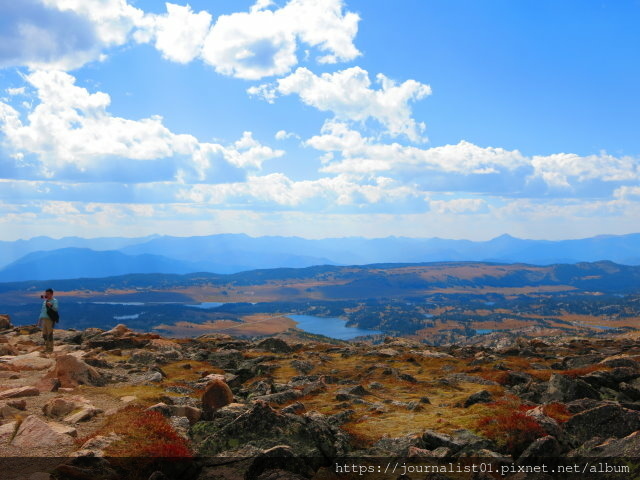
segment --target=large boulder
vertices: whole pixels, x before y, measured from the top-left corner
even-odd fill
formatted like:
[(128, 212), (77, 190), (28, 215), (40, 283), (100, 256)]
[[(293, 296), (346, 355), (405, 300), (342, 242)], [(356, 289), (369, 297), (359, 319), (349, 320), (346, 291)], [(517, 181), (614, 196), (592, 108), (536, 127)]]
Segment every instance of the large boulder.
[(624, 408), (617, 404), (605, 404), (582, 412), (575, 415), (566, 422), (564, 426), (564, 430), (570, 441), (573, 446), (582, 444), (596, 435), (605, 438), (619, 438), (624, 437), (640, 429), (640, 412)]
[(562, 449), (558, 441), (554, 436), (549, 435), (537, 439), (532, 442), (519, 457), (517, 463), (520, 464), (527, 464), (531, 461), (535, 462), (539, 460), (540, 457), (559, 457), (561, 453)]
[(613, 457), (636, 458), (640, 457), (640, 431), (636, 431), (623, 438), (610, 438), (601, 442), (596, 445), (585, 445), (577, 452), (583, 456), (598, 457)]
[(13, 369), (18, 371), (27, 370), (43, 370), (51, 368), (55, 362), (52, 359), (43, 357), (41, 352), (37, 351), (26, 354), (16, 356), (7, 362)]
[(268, 338), (259, 342), (255, 347), (258, 350), (263, 350), (275, 353), (292, 353), (294, 350), (288, 343), (281, 339), (277, 338)]
[(244, 356), (240, 351), (234, 349), (224, 350), (208, 353), (207, 360), (214, 366), (224, 370), (237, 369), (244, 360)]
[(45, 422), (34, 415), (30, 415), (21, 423), (11, 444), (18, 447), (27, 448), (39, 448), (65, 446), (73, 446), (73, 438), (77, 434), (74, 428), (58, 424)]
[(604, 387), (613, 389), (617, 389), (618, 384), (621, 382), (627, 382), (633, 380), (639, 376), (638, 372), (634, 367), (622, 366), (620, 367), (615, 367), (611, 370), (595, 371), (581, 377), (586, 382), (595, 387)]
[(231, 390), (224, 380), (217, 378), (211, 381), (206, 387), (202, 397), (202, 408), (204, 413), (209, 416), (212, 412), (225, 406), (233, 402), (233, 394)]
[(557, 374), (553, 374), (549, 380), (546, 392), (542, 396), (542, 401), (546, 403), (555, 402), (568, 402), (582, 398), (600, 399), (600, 394), (586, 382), (580, 379), (575, 379), (568, 376)]
[(95, 369), (73, 355), (68, 354), (57, 357), (55, 367), (44, 378), (57, 378), (60, 382), (61, 387), (68, 388), (74, 388), (80, 385), (88, 385), (101, 386), (105, 384), (105, 381), (100, 373)]
[(0, 314), (0, 330), (4, 330), (13, 328), (13, 325), (11, 324), (10, 317), (8, 314)]

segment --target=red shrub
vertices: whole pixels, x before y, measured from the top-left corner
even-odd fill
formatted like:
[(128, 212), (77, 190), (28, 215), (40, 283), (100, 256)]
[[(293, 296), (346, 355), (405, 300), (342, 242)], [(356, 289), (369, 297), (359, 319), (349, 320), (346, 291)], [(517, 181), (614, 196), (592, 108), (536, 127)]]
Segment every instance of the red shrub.
[(485, 417), (479, 421), (478, 426), (480, 432), (488, 438), (493, 440), (500, 446), (505, 448), (508, 452), (517, 456), (534, 440), (547, 434), (542, 427), (537, 423), (535, 419), (525, 414), (524, 411), (528, 410), (528, 407), (523, 406), (508, 413), (500, 413), (494, 417)]
[(542, 407), (543, 413), (549, 417), (553, 418), (559, 423), (565, 423), (572, 415), (567, 408), (565, 404), (557, 402), (553, 402)]

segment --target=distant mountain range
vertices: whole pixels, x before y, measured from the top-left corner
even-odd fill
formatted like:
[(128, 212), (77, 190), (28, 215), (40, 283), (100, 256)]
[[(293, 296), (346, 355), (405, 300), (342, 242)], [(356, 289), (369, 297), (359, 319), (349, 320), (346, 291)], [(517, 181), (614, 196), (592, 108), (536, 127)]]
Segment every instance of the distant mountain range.
[(452, 240), (435, 238), (423, 239), (396, 237), (373, 239), (354, 237), (311, 240), (298, 237), (251, 237), (241, 234), (222, 234), (218, 235), (193, 237), (151, 236), (136, 238), (103, 238), (87, 239), (76, 237), (57, 239), (39, 237), (11, 242), (0, 242), (0, 282), (98, 277), (137, 273), (170, 273), (181, 274), (195, 272), (231, 273), (248, 270), (286, 267), (295, 268), (316, 265), (360, 265), (376, 263), (404, 263), (454, 261), (473, 261), (543, 265), (607, 260), (626, 265), (640, 265), (640, 233), (619, 236), (607, 235), (575, 240), (552, 241), (520, 239), (505, 235), (486, 241)]

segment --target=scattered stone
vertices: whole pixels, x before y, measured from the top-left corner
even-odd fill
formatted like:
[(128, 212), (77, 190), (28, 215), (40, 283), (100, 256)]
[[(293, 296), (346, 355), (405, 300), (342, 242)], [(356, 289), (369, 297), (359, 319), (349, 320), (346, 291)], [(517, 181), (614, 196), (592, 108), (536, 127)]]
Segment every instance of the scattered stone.
[(49, 423), (45, 422), (34, 415), (30, 415), (21, 423), (11, 444), (18, 447), (27, 448), (41, 448), (65, 446), (69, 447), (73, 445), (73, 441), (71, 437), (75, 437), (77, 433), (75, 428), (53, 423)]
[(53, 359), (46, 358), (41, 356), (41, 352), (37, 351), (26, 354), (17, 356), (7, 362), (12, 368), (19, 371), (24, 370), (44, 370), (52, 367), (54, 363)]
[(79, 385), (89, 385), (100, 386), (104, 384), (104, 380), (98, 371), (73, 355), (68, 354), (57, 357), (54, 369), (47, 374), (45, 378), (57, 378), (60, 382), (61, 386), (65, 388), (73, 388)]
[(362, 396), (371, 395), (371, 393), (365, 389), (362, 385), (358, 385), (353, 387), (339, 391), (339, 393), (343, 393), (348, 395), (352, 395), (361, 397)]
[(296, 402), (282, 409), (282, 413), (296, 414), (300, 414), (304, 412), (306, 410), (304, 405), (300, 402)]
[(418, 381), (415, 377), (407, 373), (400, 373), (398, 376), (399, 379), (410, 382), (411, 383), (417, 383)]
[(163, 377), (161, 373), (156, 371), (155, 371), (148, 373), (143, 379), (144, 382), (147, 382), (158, 383), (163, 381)]
[(6, 445), (13, 437), (19, 424), (15, 421), (13, 421), (0, 425), (0, 445)]
[(72, 456), (76, 457), (84, 457), (99, 458), (104, 456), (104, 450), (110, 445), (123, 437), (113, 432), (105, 436), (100, 435), (92, 438), (83, 444), (79, 451), (75, 452)]
[(426, 430), (421, 437), (421, 441), (418, 446), (428, 450), (433, 450), (440, 447), (445, 447), (455, 452), (459, 450), (462, 446), (459, 442), (455, 441), (450, 435), (436, 432), (431, 430)]
[(37, 388), (30, 386), (24, 386), (26, 387), (21, 387), (5, 390), (0, 392), (0, 400), (10, 398), (14, 398), (30, 396), (36, 396), (40, 394), (40, 392)]
[(22, 411), (26, 410), (27, 403), (25, 399), (21, 399), (19, 400), (10, 400), (6, 402), (7, 405), (18, 410)]
[(97, 415), (103, 412), (102, 410), (97, 408), (92, 405), (85, 405), (78, 411), (71, 414), (64, 418), (64, 422), (75, 424), (80, 422), (87, 421), (91, 419)]
[(253, 399), (256, 400), (263, 401), (271, 404), (275, 404), (279, 405), (293, 401), (303, 396), (303, 393), (297, 390), (290, 389), (284, 391), (271, 394), (258, 396)]
[(464, 402), (463, 406), (466, 408), (478, 403), (488, 403), (493, 400), (492, 395), (486, 390), (482, 390), (475, 393), (468, 397)]
[(60, 381), (56, 378), (42, 378), (34, 385), (41, 393), (48, 392), (57, 392), (60, 387)]
[(300, 372), (304, 374), (308, 374), (310, 372), (314, 369), (314, 364), (310, 362), (306, 361), (296, 360), (291, 361), (291, 366)]
[(388, 358), (395, 357), (399, 355), (399, 353), (397, 350), (390, 348), (382, 348), (384, 349), (375, 350), (371, 352), (371, 355), (375, 355)]
[(81, 407), (85, 404), (86, 401), (81, 402), (75, 399), (64, 397), (57, 397), (48, 401), (42, 408), (44, 415), (52, 418), (56, 418), (64, 416)]
[(130, 363), (142, 365), (150, 365), (156, 363), (157, 353), (145, 350), (139, 350), (132, 354), (129, 359)]
[(190, 425), (197, 423), (201, 418), (203, 413), (201, 409), (191, 406), (187, 405), (174, 405), (170, 407), (172, 416), (186, 417), (188, 420)]

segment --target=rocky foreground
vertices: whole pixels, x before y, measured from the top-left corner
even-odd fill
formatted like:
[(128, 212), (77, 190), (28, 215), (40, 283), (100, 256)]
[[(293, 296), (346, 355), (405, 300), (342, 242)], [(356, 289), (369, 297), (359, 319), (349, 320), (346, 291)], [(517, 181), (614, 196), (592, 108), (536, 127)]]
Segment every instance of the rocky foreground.
[[(45, 356), (39, 331), (32, 327), (12, 327), (6, 322), (0, 338), (0, 461), (5, 478), (58, 479), (74, 478), (207, 479), (234, 478), (276, 480), (344, 478), (350, 469), (336, 471), (335, 464), (369, 461), (368, 477), (437, 479), (474, 478), (544, 479), (558, 476), (525, 468), (548, 458), (550, 463), (575, 459), (623, 459), (629, 473), (615, 477), (599, 471), (592, 478), (632, 478), (638, 470), (634, 457), (640, 457), (640, 343), (630, 339), (567, 339), (550, 342), (520, 339), (502, 348), (475, 346), (436, 348), (402, 339), (388, 339), (383, 344), (303, 342), (288, 337), (247, 341), (223, 335), (208, 335), (193, 339), (166, 339), (154, 334), (134, 333), (122, 324), (111, 330), (55, 330), (55, 352)], [(445, 460), (457, 465), (488, 461), (503, 473), (422, 473), (385, 468), (406, 461), (434, 464)]]

